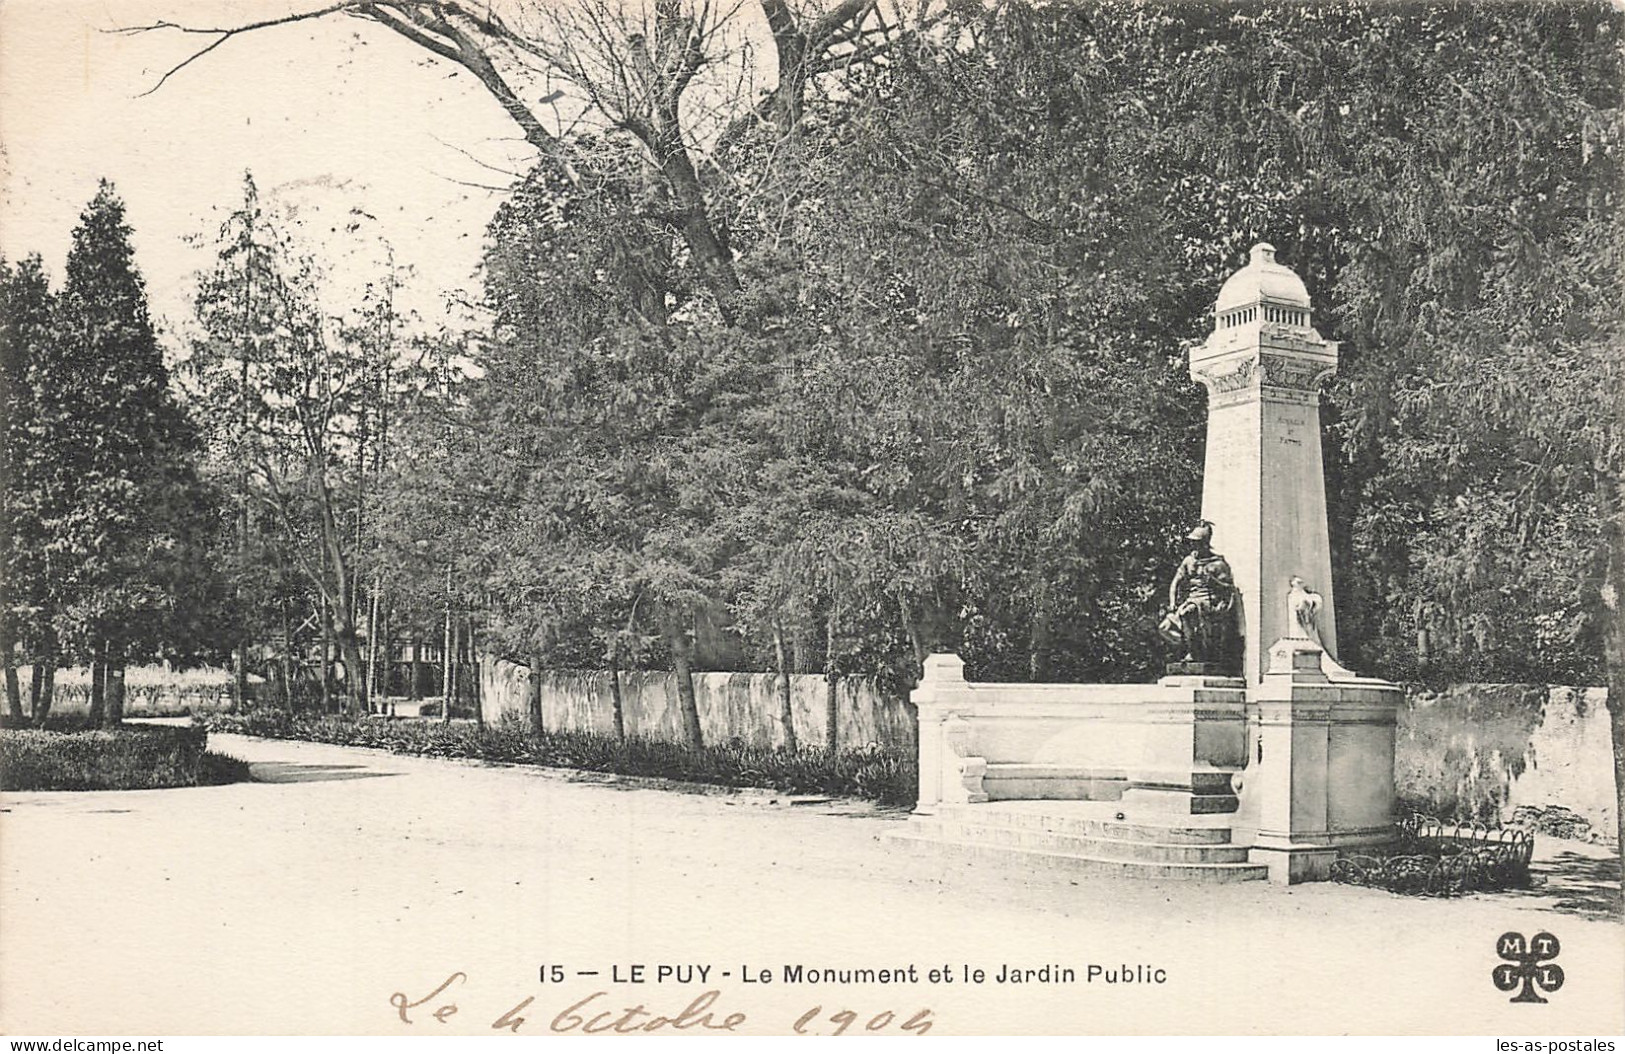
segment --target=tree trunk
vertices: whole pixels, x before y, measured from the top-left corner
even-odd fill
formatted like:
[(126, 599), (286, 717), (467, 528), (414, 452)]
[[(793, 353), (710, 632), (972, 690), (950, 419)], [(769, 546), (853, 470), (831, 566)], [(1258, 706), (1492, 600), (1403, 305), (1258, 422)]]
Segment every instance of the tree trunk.
[(678, 228), (690, 252), (704, 283), (715, 299), (723, 320), (732, 323), (734, 316), (734, 300), (741, 288), (731, 257), (716, 221), (709, 215), (703, 188), (684, 147), (679, 144), (668, 148), (660, 162), (660, 168), (678, 206), (679, 213)]
[(545, 730), (541, 692), (543, 655), (539, 650), (531, 655), (527, 704), (532, 731), (541, 735)]
[[(0, 663), (3, 663), (7, 704), (7, 711), (12, 718), (21, 721), (24, 717), (17, 665), (16, 644), (9, 578), (0, 577)], [(9, 527), (0, 530), (0, 568), (9, 564), (13, 549)], [(0, 473), (0, 486), (6, 486), (10, 481), (6, 474)], [(35, 670), (39, 664), (33, 663)], [(0, 393), (1, 400), (5, 393)]]
[(248, 674), (246, 659), (247, 643), (239, 641), (233, 652), (233, 686), (236, 709), (242, 710), (247, 702)]
[(39, 680), (38, 690), (33, 701), (33, 721), (36, 727), (44, 727), (54, 703), (54, 692), (56, 665), (58, 660), (56, 635), (53, 627), (48, 622), (43, 629), (40, 653), (36, 663), (44, 668)]
[(1030, 632), (1028, 671), (1028, 682), (1041, 683), (1048, 679), (1049, 657), (1051, 635), (1047, 585), (1040, 585)]
[(345, 669), (344, 710), (360, 714), (367, 712), (367, 692), (364, 684), (365, 666), (359, 642), (353, 624), (341, 625), (336, 636), (340, 655)]
[(825, 673), (826, 685), (826, 746), (832, 757), (839, 751), (838, 684), (840, 676), (836, 666), (836, 640), (837, 618), (836, 612), (832, 610), (826, 622)]
[(474, 709), (476, 724), (483, 727), (485, 723), (483, 709), (483, 672), (477, 646), (476, 626), (474, 617), (470, 615), (467, 620), (467, 647), (471, 685), (471, 700)]
[(410, 683), (408, 687), (408, 696), (411, 701), (419, 701), (421, 697), (421, 685), (424, 669), (422, 658), (424, 643), (421, 639), (415, 637), (412, 641), (412, 657), (410, 667)]
[[(367, 488), (367, 454), (369, 445), (370, 415), (364, 405), (356, 416), (355, 489), (354, 553), (363, 552), (365, 533), (364, 529)], [(354, 624), (359, 623), (361, 618), (361, 599), (359, 585), (352, 589), (346, 614), (348, 621)], [(371, 683), (369, 667), (362, 695), (366, 697), (366, 712), (370, 712), (370, 689)], [(357, 680), (361, 684), (361, 670), (356, 670)]]
[(780, 136), (789, 136), (799, 124), (807, 76), (807, 38), (790, 6), (782, 0), (763, 0), (760, 4), (775, 45), (778, 81), (771, 100), (771, 115), (777, 124)]
[(444, 640), (442, 666), (442, 723), (449, 723), (455, 691), (454, 631), (452, 609), (449, 597), (450, 573), (448, 568), (447, 577), (448, 597), (445, 614)]
[(368, 641), (366, 662), (367, 666), (368, 712), (373, 712), (374, 708), (373, 702), (375, 698), (381, 699), (384, 693), (379, 691), (377, 673), (379, 614), (378, 583), (375, 577), (369, 603)]
[(10, 617), (0, 616), (0, 655), (4, 664), (5, 688), (8, 712), (12, 718), (20, 720), (24, 717), (14, 644), (10, 630)]
[(806, 39), (798, 33), (792, 37), (778, 41), (779, 82), (775, 90), (774, 113), (781, 135), (788, 137), (796, 134), (800, 126), (808, 78), (806, 66)]
[[(241, 332), (244, 338), (240, 352), (238, 393), (239, 407), (237, 436), (239, 465), (237, 481), (237, 531), (235, 541), (235, 565), (232, 588), (242, 614), (244, 576), (246, 568), (248, 539), (251, 523), (249, 508), (249, 479), (248, 438), (250, 423), (250, 357), (255, 342), (249, 335), (255, 331), (253, 303), (254, 290), (256, 242), (251, 233), (247, 240), (248, 254), (243, 273)], [(247, 705), (247, 652), (249, 643), (245, 635), (237, 640), (233, 653), (234, 707), (241, 712)]]
[(356, 590), (345, 546), (345, 536), (338, 523), (331, 489), (322, 474), (323, 468), (318, 458), (311, 467), (320, 482), (317, 494), (317, 509), (323, 559), (321, 588), (328, 601), (328, 614), (345, 666), (346, 709), (364, 712), (367, 698), (356, 628)]
[(39, 710), (44, 671), (44, 665), (37, 656), (31, 666), (28, 713), (31, 719)]
[(1600, 489), (1606, 551), (1603, 577), (1599, 588), (1607, 693), (1606, 705), (1610, 718), (1615, 780), (1616, 814), (1616, 834), (1619, 852), (1625, 853), (1625, 480), (1606, 484)]
[(94, 728), (100, 728), (104, 721), (106, 706), (106, 678), (105, 645), (99, 643), (93, 649), (91, 661), (91, 682), (88, 709), (88, 726)]
[(1616, 626), (1609, 634), (1613, 639), (1608, 648), (1607, 698), (1606, 703), (1610, 718), (1613, 752), (1616, 795), (1616, 836), (1619, 840), (1620, 851), (1625, 854), (1625, 788), (1625, 746), (1625, 627)]
[(321, 653), (319, 666), (320, 682), (320, 699), (322, 713), (328, 713), (332, 707), (331, 684), (331, 666), (332, 634), (328, 603), (325, 591), (322, 591), (319, 603), (319, 617), (321, 625)]
[(918, 624), (914, 616), (906, 594), (899, 592), (897, 596), (901, 618), (911, 645), (917, 666), (915, 673), (916, 678), (923, 676), (924, 662), (930, 651), (923, 638)]
[(465, 663), (462, 621), (454, 615), (452, 620), (451, 669), (450, 694), (454, 708), (460, 705), (464, 691), (464, 671)]
[(283, 706), (291, 710), (294, 705), (294, 673), (293, 652), (294, 646), (290, 612), (287, 597), (283, 596), (280, 601), (281, 623), (283, 643), (280, 658), (282, 681)]
[(775, 623), (773, 634), (777, 672), (776, 688), (778, 697), (784, 749), (793, 752), (799, 748), (794, 725), (794, 714), (786, 646), (782, 628)]
[(668, 611), (664, 619), (666, 640), (672, 655), (673, 671), (676, 678), (681, 716), (686, 744), (696, 749), (704, 745), (693, 680), (691, 647), (687, 627), (680, 625), (676, 616)]
[(396, 693), (396, 681), (393, 661), (392, 610), (386, 601), (381, 606), (378, 623), (378, 632), (379, 642), (382, 649), (375, 690), (379, 697), (378, 712), (383, 713), (390, 709), (386, 701)]
[(621, 673), (620, 654), (618, 644), (611, 652), (611, 691), (613, 727), (617, 741), (624, 741), (626, 737), (624, 710), (624, 700)]
[(104, 687), (106, 712), (105, 725), (111, 728), (121, 727), (124, 715), (126, 668), (122, 648), (114, 647), (109, 653), (104, 674)]

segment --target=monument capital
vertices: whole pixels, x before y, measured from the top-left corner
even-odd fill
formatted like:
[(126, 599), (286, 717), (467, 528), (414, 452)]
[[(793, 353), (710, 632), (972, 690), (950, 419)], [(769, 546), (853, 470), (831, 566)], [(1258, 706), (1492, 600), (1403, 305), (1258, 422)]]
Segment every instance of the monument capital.
[(1325, 340), (1312, 325), (1312, 306), (1307, 290), (1294, 271), (1275, 261), (1274, 248), (1265, 242), (1254, 246), (1248, 264), (1225, 281), (1215, 305), (1214, 328), (1206, 339), (1190, 351), (1190, 375), (1209, 390), (1210, 410), (1258, 399), (1297, 404), (1317, 402), (1321, 386), (1335, 374), (1338, 362), (1338, 343)]
[(1229, 278), (1222, 287), (1215, 304), (1216, 315), (1223, 315), (1235, 309), (1247, 307), (1266, 300), (1287, 307), (1300, 307), (1306, 310), (1311, 306), (1311, 299), (1301, 278), (1291, 269), (1276, 261), (1274, 245), (1260, 241), (1251, 248), (1248, 263)]

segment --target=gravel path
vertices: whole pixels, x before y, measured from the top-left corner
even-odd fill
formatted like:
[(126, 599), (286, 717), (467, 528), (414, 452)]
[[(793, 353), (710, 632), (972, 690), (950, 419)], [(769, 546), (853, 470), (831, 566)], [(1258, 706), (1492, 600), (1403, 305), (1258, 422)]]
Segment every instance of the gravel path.
[[(816, 1005), (806, 1031), (836, 1031), (830, 1015), (845, 1008), (891, 1032), (925, 1008), (936, 1033), (1332, 1033), (1617, 1034), (1625, 1030), (1625, 928), (1604, 913), (1617, 908), (1617, 865), (1589, 846), (1545, 841), (1539, 851), (1552, 880), (1535, 893), (1425, 901), (1339, 886), (1211, 886), (1027, 879), (1007, 870), (926, 865), (882, 841), (907, 816), (852, 803), (789, 805), (762, 795), (702, 795), (620, 785), (547, 770), (394, 756), (350, 748), (215, 735), (210, 746), (253, 762), (256, 783), (179, 791), (6, 794), (0, 825), (0, 1027), (10, 1034), (364, 1033), (491, 1033), (491, 1024), (527, 997), (520, 1034), (545, 1035), (559, 1012), (600, 991), (570, 1022), (643, 1005), (627, 1027), (679, 1012), (713, 989), (713, 1025), (739, 1013), (738, 1032), (784, 1032)], [(1546, 1005), (1513, 1004), (1489, 982), (1497, 938), (1508, 930), (1557, 934), (1566, 981)], [(823, 968), (916, 969), (918, 983), (786, 984), (785, 965)], [(1048, 966), (1076, 970), (1073, 983), (995, 983), (1001, 969)], [(709, 966), (705, 982), (626, 983), (639, 962), (652, 982), (657, 965)], [(540, 966), (563, 966), (563, 983), (539, 981)], [(954, 980), (932, 983), (926, 972), (948, 964)], [(982, 984), (965, 981), (963, 966), (986, 970)], [(459, 972), (443, 993), (411, 1008), (414, 1003)], [(745, 983), (765, 968), (772, 983)]]

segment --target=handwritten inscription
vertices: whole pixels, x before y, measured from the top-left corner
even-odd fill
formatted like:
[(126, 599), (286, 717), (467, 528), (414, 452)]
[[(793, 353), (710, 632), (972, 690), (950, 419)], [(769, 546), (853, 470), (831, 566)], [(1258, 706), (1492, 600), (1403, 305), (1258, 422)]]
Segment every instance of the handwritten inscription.
[[(799, 1017), (793, 1026), (795, 1033), (803, 1035), (823, 1035), (821, 1028), (825, 1020), (837, 1026), (831, 1035), (841, 1035), (860, 1019), (861, 1014), (845, 1009), (830, 1014), (827, 1019), (819, 1017), (825, 1008), (816, 1006)], [(917, 1035), (925, 1034), (931, 1027), (931, 1011), (926, 1009), (919, 1011), (896, 1027), (904, 1032)], [(863, 1031), (874, 1032), (884, 1031), (896, 1021), (897, 1015), (890, 1011), (884, 1011), (867, 1020)]]
[(721, 997), (721, 991), (708, 990), (691, 1001), (687, 1007), (672, 1017), (652, 1013), (641, 1004), (626, 1008), (618, 1018), (613, 1010), (602, 1010), (593, 1004), (608, 996), (608, 992), (595, 992), (565, 1009), (552, 1019), (548, 1029), (555, 1033), (569, 1033), (575, 1031), (590, 1034), (611, 1031), (625, 1033), (658, 1031), (668, 1028), (679, 1031), (733, 1032), (747, 1020), (743, 1012), (730, 1013), (718, 1019), (710, 1009)]
[[(410, 1025), (413, 1021), (408, 1015), (408, 1010), (414, 1009), (434, 999), (454, 985), (466, 981), (466, 975), (460, 971), (452, 974), (438, 987), (422, 998), (414, 1002), (409, 1002), (404, 992), (397, 992), (391, 995), (390, 1000), (391, 1004), (396, 1007), (400, 1020)], [(457, 1012), (457, 1005), (448, 1002), (440, 1005), (430, 1012), (442, 1023)]]
[[(556, 1034), (632, 1034), (668, 1031), (696, 1034), (734, 1033), (749, 1020), (745, 1012), (717, 1006), (724, 999), (722, 991), (709, 988), (674, 1014), (655, 1010), (642, 1003), (621, 1007), (614, 1006), (608, 991), (596, 991), (564, 1007), (547, 1020), (547, 1031)], [(833, 1008), (827, 1014), (823, 1004), (809, 1008), (789, 1025), (795, 1034), (840, 1035), (862, 1022), (861, 1030), (870, 1033), (899, 1032), (923, 1036), (933, 1025), (931, 1009), (921, 1009), (906, 1017), (890, 1009), (862, 1012), (848, 1008)], [(461, 1009), (454, 998), (468, 981), (467, 973), (455, 971), (425, 995), (413, 1000), (404, 990), (393, 993), (388, 1000), (402, 1023), (412, 1026), (427, 1018), (443, 1026)], [(491, 1020), (490, 1029), (518, 1034), (531, 1020), (535, 996), (527, 996)]]

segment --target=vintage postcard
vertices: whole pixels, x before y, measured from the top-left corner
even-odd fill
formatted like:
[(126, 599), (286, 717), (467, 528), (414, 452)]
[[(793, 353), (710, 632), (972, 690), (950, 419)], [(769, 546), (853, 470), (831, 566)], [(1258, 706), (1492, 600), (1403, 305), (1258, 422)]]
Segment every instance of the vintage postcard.
[(1540, 1037), (1539, 1051), (1614, 1051), (1625, 1026), (1619, 782), (1625, 725), (1625, 378), (1621, 209), (1625, 14), (1609, 3), (1178, 3), (874, 0), (4, 0), (0, 24), (0, 1028), (19, 1050), (112, 1036), (142, 1045), (180, 1036), (976, 1035)]

